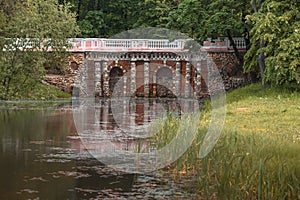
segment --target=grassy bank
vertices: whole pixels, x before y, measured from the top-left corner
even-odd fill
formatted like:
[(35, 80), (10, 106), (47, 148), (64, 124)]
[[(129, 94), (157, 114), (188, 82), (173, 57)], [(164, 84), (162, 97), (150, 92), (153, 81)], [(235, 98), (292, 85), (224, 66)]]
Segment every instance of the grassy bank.
[(71, 94), (62, 91), (58, 88), (50, 85), (41, 84), (39, 84), (33, 89), (32, 93), (28, 94), (28, 98), (33, 99), (47, 99), (45, 100), (54, 99), (59, 99), (70, 98), (71, 96)]
[(71, 95), (62, 91), (59, 89), (53, 86), (40, 83), (37, 84), (31, 87), (29, 91), (22, 91), (17, 93), (12, 96), (9, 97), (8, 100), (53, 100), (60, 99), (71, 98)]
[[(222, 134), (215, 147), (205, 158), (199, 159), (198, 154), (203, 138), (206, 133), (210, 116), (209, 112), (204, 112), (198, 126), (199, 127), (197, 137), (188, 151), (174, 165), (174, 173), (179, 175), (188, 173), (194, 175), (197, 179), (199, 191), (204, 198), (210, 199), (214, 198), (221, 199), (300, 199), (300, 94), (271, 88), (263, 89), (258, 85), (252, 85), (235, 90), (227, 95), (227, 105), (226, 118)], [(169, 141), (173, 134), (177, 132), (176, 127), (170, 128), (169, 124), (178, 124), (175, 118), (173, 122), (168, 122), (161, 132), (168, 133), (168, 137), (158, 135), (161, 142), (165, 137)]]

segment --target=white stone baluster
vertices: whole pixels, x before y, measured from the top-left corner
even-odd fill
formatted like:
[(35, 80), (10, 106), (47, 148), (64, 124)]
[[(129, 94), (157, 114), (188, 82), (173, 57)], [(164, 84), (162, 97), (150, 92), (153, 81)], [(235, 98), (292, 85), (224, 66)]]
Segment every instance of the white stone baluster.
[(103, 93), (105, 97), (107, 97), (110, 95), (109, 92), (110, 94), (109, 89), (109, 73), (107, 68), (108, 66), (107, 62), (104, 62), (103, 65)]
[(146, 62), (144, 64), (144, 91), (145, 97), (148, 97), (149, 95), (149, 64), (150, 63)]
[(133, 95), (136, 91), (136, 64), (135, 62), (131, 62), (131, 71), (130, 69), (131, 75), (130, 73), (131, 77), (131, 84), (130, 88), (131, 92), (130, 90), (130, 95)]
[(176, 66), (175, 77), (175, 90), (173, 91), (176, 91), (176, 96), (179, 97), (181, 96), (181, 64), (180, 62), (176, 62)]
[(190, 97), (190, 87), (191, 89), (190, 80), (191, 65), (188, 61), (186, 64), (186, 76), (185, 91), (185, 96), (186, 98)]
[(197, 75), (196, 80), (196, 92), (197, 90), (196, 96), (199, 97), (200, 97), (201, 91), (201, 65), (199, 61), (196, 65), (196, 71), (197, 69), (196, 73), (196, 77)]
[(101, 96), (102, 96), (102, 87), (101, 82), (102, 70), (101, 63), (99, 62), (95, 62), (95, 89), (96, 95)]

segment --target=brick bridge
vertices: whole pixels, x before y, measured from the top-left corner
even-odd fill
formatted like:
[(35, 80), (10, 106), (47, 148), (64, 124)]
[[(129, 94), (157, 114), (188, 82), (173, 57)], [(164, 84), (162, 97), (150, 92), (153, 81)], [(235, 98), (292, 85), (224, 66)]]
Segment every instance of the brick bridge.
[[(200, 59), (197, 63), (193, 65), (190, 57), (185, 47), (187, 40), (177, 40), (173, 41), (148, 39), (106, 39), (94, 38), (80, 39), (78, 38), (69, 40), (73, 47), (68, 50), (75, 55), (82, 55), (84, 62), (71, 61), (71, 67), (75, 65), (76, 77), (73, 89), (73, 94), (84, 97), (89, 96), (110, 97), (113, 93), (124, 96), (134, 96), (167, 97), (174, 96), (187, 98), (194, 96), (200, 97), (208, 92), (203, 76), (205, 72), (201, 67), (204, 61)], [(199, 52), (206, 52), (222, 74), (225, 84), (227, 90), (241, 83), (234, 83), (242, 81), (242, 70), (237, 68), (238, 62), (234, 54), (234, 51), (227, 38), (223, 39), (209, 40), (205, 41)], [(233, 38), (240, 52), (245, 52), (245, 41), (241, 38)]]

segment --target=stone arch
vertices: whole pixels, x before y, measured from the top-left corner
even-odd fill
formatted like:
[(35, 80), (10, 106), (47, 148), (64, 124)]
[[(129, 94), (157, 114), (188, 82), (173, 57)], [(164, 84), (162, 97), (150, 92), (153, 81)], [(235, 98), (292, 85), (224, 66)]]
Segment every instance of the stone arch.
[(166, 67), (161, 67), (163, 68), (158, 69), (156, 73), (157, 81), (160, 79), (162, 81), (167, 81), (172, 79), (173, 77), (173, 75), (172, 70)]
[(113, 68), (118, 68), (122, 70), (123, 74), (127, 73), (126, 72), (126, 70), (124, 66), (120, 65), (109, 65), (107, 69), (109, 73)]
[(171, 67), (162, 66), (164, 67), (159, 67), (156, 71), (156, 95), (159, 97), (174, 97), (175, 95), (172, 91), (174, 86), (174, 82), (173, 78), (175, 74), (174, 73), (174, 69), (173, 71)]
[(161, 68), (166, 68), (170, 70), (172, 73), (172, 77), (175, 77), (175, 71), (172, 67), (168, 65), (163, 65), (165, 66), (159, 66), (154, 70), (154, 74), (157, 76), (159, 70), (163, 69)]
[[(124, 74), (124, 71), (126, 70), (122, 70), (122, 68), (118, 66), (112, 66), (114, 67), (109, 67), (109, 92), (111, 95), (114, 90), (115, 86), (118, 82), (119, 81), (120, 81)], [(115, 92), (121, 93), (124, 91), (116, 91)], [(123, 88), (122, 86), (121, 88)]]

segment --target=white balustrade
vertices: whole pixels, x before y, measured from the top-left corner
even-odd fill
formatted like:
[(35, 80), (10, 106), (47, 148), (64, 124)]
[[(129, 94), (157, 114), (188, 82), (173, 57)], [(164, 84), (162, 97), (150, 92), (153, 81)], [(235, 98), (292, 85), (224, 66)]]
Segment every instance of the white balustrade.
[[(208, 40), (204, 42), (204, 46), (202, 48), (203, 50), (208, 51), (213, 51), (217, 50), (222, 51), (220, 50), (228, 51), (233, 50), (233, 46), (231, 45), (230, 40), (226, 37), (224, 38), (220, 38), (212, 40), (213, 39), (208, 39)], [(245, 50), (246, 48), (246, 44), (244, 38), (233, 38), (233, 40), (239, 50), (240, 49)]]
[(112, 51), (139, 51), (137, 50), (146, 51), (164, 50), (167, 51), (184, 51), (184, 46), (185, 40), (177, 40), (170, 42), (169, 40), (135, 39), (112, 39), (92, 38), (88, 38), (84, 39), (80, 38), (73, 39), (69, 39), (69, 43), (74, 47), (68, 50), (71, 51), (99, 51), (103, 50)]
[[(188, 51), (188, 49), (184, 49), (186, 40), (177, 40), (171, 41), (163, 39), (116, 39), (94, 38), (71, 38), (67, 40), (71, 46), (67, 51), (74, 52), (96, 51), (111, 52), (132, 52), (136, 51), (155, 52), (181, 52)], [(215, 40), (208, 40), (204, 42), (204, 46), (202, 46), (202, 50), (207, 51), (214, 51), (214, 49), (224, 50), (224, 51), (232, 49), (232, 47), (228, 38), (219, 39), (219, 38)], [(27, 38), (25, 39), (16, 39), (15, 44), (11, 44), (12, 48), (43, 48), (43, 42), (34, 39), (31, 41)], [(245, 49), (246, 47), (245, 40), (242, 38), (233, 38), (234, 41), (238, 49)], [(47, 50), (51, 51), (51, 47), (49, 45)], [(3, 51), (4, 50), (9, 49), (8, 45)], [(45, 41), (47, 42), (47, 38)]]
[(233, 38), (234, 41), (238, 49), (241, 48), (246, 48), (246, 43), (244, 39), (242, 38)]

